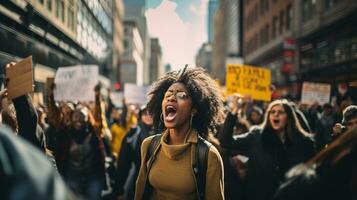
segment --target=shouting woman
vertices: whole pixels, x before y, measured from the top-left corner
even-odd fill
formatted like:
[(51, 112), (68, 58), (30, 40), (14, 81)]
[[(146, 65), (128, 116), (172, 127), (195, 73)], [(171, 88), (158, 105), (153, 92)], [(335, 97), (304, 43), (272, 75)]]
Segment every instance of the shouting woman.
[[(303, 130), (295, 113), (289, 104), (287, 100), (278, 100), (271, 102), (266, 112), (265, 118), (261, 126), (256, 128), (245, 134), (234, 137), (232, 137), (233, 128), (240, 108), (238, 103), (233, 108), (226, 118), (219, 135), (221, 146), (234, 154), (240, 154), (248, 157), (247, 166), (247, 173), (245, 178), (246, 190), (246, 198), (252, 200), (271, 199), (279, 185), (284, 179), (284, 175), (288, 169), (301, 162), (306, 161), (314, 155), (314, 144), (309, 133)], [(240, 102), (237, 100), (233, 102)], [(238, 99), (241, 97), (237, 96)]]
[(153, 117), (155, 130), (161, 132), (162, 134), (150, 137), (144, 140), (141, 150), (142, 158), (140, 171), (137, 183), (135, 198), (136, 200), (147, 199), (175, 199), (198, 200), (208, 199), (217, 200), (224, 199), (223, 176), (223, 167), (222, 160), (216, 148), (209, 144), (205, 139), (209, 133), (214, 132), (221, 117), (220, 116), (222, 108), (222, 100), (215, 82), (201, 68), (187, 69), (185, 67), (182, 72), (174, 72), (168, 73), (154, 84), (152, 91), (150, 92), (151, 98), (148, 104), (148, 108)]

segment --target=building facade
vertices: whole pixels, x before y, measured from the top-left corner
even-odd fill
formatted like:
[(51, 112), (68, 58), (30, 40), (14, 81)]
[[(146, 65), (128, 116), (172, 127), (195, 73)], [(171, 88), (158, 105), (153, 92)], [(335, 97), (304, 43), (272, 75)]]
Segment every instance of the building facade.
[(164, 66), (162, 62), (162, 50), (158, 38), (151, 38), (151, 42), (150, 43), (151, 47), (150, 60), (150, 80), (149, 84), (153, 83), (155, 81), (160, 77), (164, 75), (165, 71)]
[(143, 43), (138, 27), (137, 23), (134, 21), (124, 21), (124, 52), (122, 57), (121, 72), (121, 83), (131, 83), (136, 84), (140, 86), (144, 86), (144, 50)]
[(113, 74), (112, 75), (112, 80), (119, 83), (121, 82), (120, 76), (121, 70), (121, 57), (124, 51), (123, 39), (124, 37), (124, 28), (123, 24), (124, 12), (124, 5), (122, 1), (123, 0), (117, 0), (113, 2), (115, 3), (115, 9), (113, 17), (113, 24), (114, 28), (113, 39), (113, 67), (115, 70)]
[(286, 84), (296, 71), (296, 56), (295, 52), (296, 48), (296, 26), (294, 26), (294, 19), (297, 19), (295, 15), (294, 9), (298, 1), (288, 0), (253, 0), (249, 1), (245, 1), (244, 8), (244, 57), (245, 63), (258, 66), (271, 68), (273, 84), (282, 85)]
[(221, 84), (225, 85), (226, 65), (229, 63), (242, 63), (243, 48), (242, 50), (243, 41), (243, 33), (242, 29), (243, 23), (243, 0), (220, 0), (214, 19), (214, 37), (212, 45), (213, 47), (212, 55), (213, 53), (212, 62), (212, 72), (215, 78), (219, 80)]
[(208, 43), (212, 43), (213, 42), (214, 34), (214, 19), (215, 13), (218, 7), (218, 0), (209, 0), (208, 4), (208, 8), (207, 25), (208, 39)]
[(143, 71), (144, 80), (144, 84), (147, 85), (149, 84), (150, 64), (150, 37), (148, 31), (147, 22), (145, 14), (145, 11), (147, 7), (147, 1), (145, 0), (124, 0), (125, 9), (126, 11), (124, 16), (124, 20), (128, 21), (132, 21), (136, 22), (139, 32), (143, 42), (144, 54), (143, 60), (144, 64)]
[(101, 74), (108, 77), (113, 70), (112, 65), (112, 40), (113, 36), (112, 19), (112, 0), (95, 1), (93, 0), (28, 0), (10, 0), (0, 2), (0, 40), (1, 44), (0, 51), (0, 63), (2, 66), (6, 63), (12, 60), (17, 60), (32, 55), (34, 63), (34, 74), (36, 86), (35, 91), (44, 91), (44, 84), (47, 77), (54, 76), (55, 70), (59, 67), (80, 64), (94, 64), (99, 66), (99, 70)]
[(205, 69), (209, 73), (212, 75), (213, 75), (212, 70), (212, 47), (211, 43), (203, 43), (196, 56), (196, 65), (197, 67), (201, 67)]

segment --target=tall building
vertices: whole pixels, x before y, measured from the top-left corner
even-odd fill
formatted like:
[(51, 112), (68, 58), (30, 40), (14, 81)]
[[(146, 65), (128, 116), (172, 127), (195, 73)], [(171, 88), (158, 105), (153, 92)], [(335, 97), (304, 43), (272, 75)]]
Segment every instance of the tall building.
[(212, 45), (209, 43), (203, 43), (196, 56), (196, 65), (197, 67), (201, 67), (207, 70), (207, 72), (213, 75), (212, 70)]
[(207, 22), (208, 42), (211, 43), (212, 43), (214, 35), (214, 16), (216, 11), (218, 7), (218, 1), (216, 0), (209, 0), (208, 5), (208, 16)]
[(115, 5), (115, 9), (113, 17), (114, 32), (113, 35), (113, 67), (115, 70), (113, 74), (112, 72), (112, 80), (116, 82), (121, 82), (120, 76), (121, 70), (121, 57), (124, 51), (124, 47), (123, 43), (124, 33), (123, 21), (124, 15), (124, 5), (122, 1), (123, 0), (118, 0), (114, 1)]
[(144, 50), (143, 43), (138, 27), (137, 23), (134, 21), (124, 21), (124, 52), (122, 57), (121, 72), (121, 82), (126, 83), (132, 83), (136, 84), (140, 86), (144, 85), (144, 77), (143, 73), (144, 63)]
[(151, 47), (151, 51), (150, 56), (151, 54), (150, 61), (150, 84), (157, 80), (157, 79), (163, 75), (164, 75), (165, 71), (164, 66), (162, 62), (162, 51), (161, 47), (159, 43), (159, 39), (157, 38), (151, 38), (151, 42), (150, 43)]
[(125, 7), (126, 13), (125, 11), (124, 19), (128, 21), (135, 21), (137, 25), (139, 31), (143, 42), (144, 52), (144, 65), (143, 69), (144, 83), (146, 86), (149, 82), (149, 76), (150, 70), (149, 66), (150, 56), (150, 38), (148, 32), (147, 22), (145, 14), (145, 12), (147, 5), (147, 1), (145, 0), (124, 0)]
[(244, 59), (247, 64), (271, 68), (272, 76), (272, 80), (275, 85), (283, 85), (292, 80), (290, 80), (295, 71), (296, 61), (296, 56), (295, 52), (296, 46), (296, 26), (294, 26), (296, 4), (301, 1), (287, 0), (268, 0), (264, 1), (260, 0), (252, 0), (244, 2), (244, 12)]
[(243, 0), (220, 0), (218, 8), (215, 14), (214, 21), (214, 29), (213, 50), (212, 67), (212, 71), (215, 77), (219, 80), (221, 84), (225, 84), (226, 64), (233, 63), (242, 62), (242, 57), (243, 53), (242, 48), (242, 40), (243, 8), (242, 4)]
[[(314, 81), (332, 83), (339, 83), (343, 82), (347, 83), (357, 91), (357, 15), (357, 1), (353, 0), (304, 0), (298, 6), (299, 13), (298, 30), (298, 45), (299, 62), (300, 66), (299, 71), (303, 80), (307, 80)], [(316, 76), (317, 72), (320, 75)]]
[[(44, 91), (44, 84), (47, 77), (53, 76), (56, 69), (61, 66), (66, 66), (78, 64), (95, 64), (99, 66), (99, 70), (102, 75), (108, 76), (112, 71), (112, 41), (113, 37), (112, 18), (112, 0), (95, 1), (85, 0), (58, 0), (54, 1), (48, 0), (9, 0), (0, 2), (0, 43), (0, 65), (4, 66), (5, 63), (32, 55), (34, 63), (34, 77), (36, 85), (35, 91)], [(0, 72), (4, 76), (3, 67)]]

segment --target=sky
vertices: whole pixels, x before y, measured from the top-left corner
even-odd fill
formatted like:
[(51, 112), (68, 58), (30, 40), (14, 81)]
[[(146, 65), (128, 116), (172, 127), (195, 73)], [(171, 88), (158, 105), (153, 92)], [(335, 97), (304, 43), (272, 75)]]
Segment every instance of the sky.
[(198, 50), (203, 43), (207, 41), (207, 29), (206, 25), (208, 0), (148, 0), (147, 10), (145, 14), (147, 19), (148, 28), (150, 37), (158, 37), (161, 45), (163, 54), (163, 64), (170, 63), (173, 70), (176, 70), (182, 68), (187, 64), (191, 67), (195, 67), (195, 57)]

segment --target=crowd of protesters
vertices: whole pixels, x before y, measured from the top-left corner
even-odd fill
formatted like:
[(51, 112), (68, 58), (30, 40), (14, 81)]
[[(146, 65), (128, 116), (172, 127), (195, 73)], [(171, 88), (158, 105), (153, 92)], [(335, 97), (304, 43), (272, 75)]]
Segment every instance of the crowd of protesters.
[[(230, 200), (303, 199), (357, 199), (357, 150), (357, 108), (351, 98), (343, 95), (336, 102), (323, 104), (305, 104), (286, 98), (273, 99), (270, 103), (254, 101), (250, 95), (236, 94), (223, 98), (219, 89), (212, 78), (200, 68), (185, 68), (183, 70), (167, 73), (153, 84), (147, 105), (130, 105), (123, 100), (123, 107), (114, 106), (109, 92), (107, 98), (102, 96), (100, 83), (95, 88), (95, 102), (56, 102), (54, 96), (56, 85), (51, 85), (48, 95), (47, 104), (34, 107), (30, 94), (11, 99), (7, 98), (6, 86), (0, 94), (1, 119), (0, 138), (0, 195), (6, 199), (114, 199), (122, 200), (161, 199), (226, 199)], [(10, 63), (6, 67), (12, 67), (16, 63)]]

